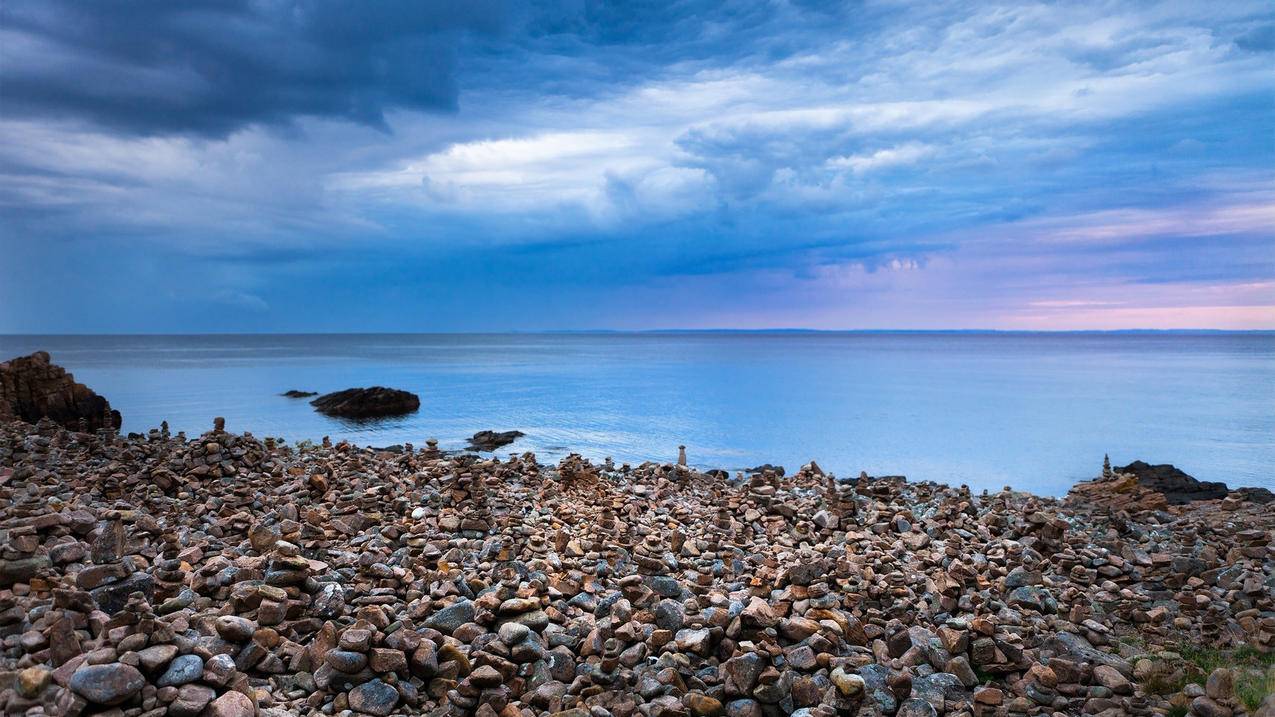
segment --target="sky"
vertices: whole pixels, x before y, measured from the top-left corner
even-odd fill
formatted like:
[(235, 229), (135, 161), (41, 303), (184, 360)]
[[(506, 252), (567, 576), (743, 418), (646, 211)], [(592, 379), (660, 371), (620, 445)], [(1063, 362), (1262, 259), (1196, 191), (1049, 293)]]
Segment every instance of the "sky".
[(1267, 0), (1212, 2), (861, 2), (674, 0), (663, 2), (222, 2), (7, 0), (0, 5), (0, 333), (116, 333), (474, 331), (695, 328), (946, 329), (1275, 328), (1275, 7)]

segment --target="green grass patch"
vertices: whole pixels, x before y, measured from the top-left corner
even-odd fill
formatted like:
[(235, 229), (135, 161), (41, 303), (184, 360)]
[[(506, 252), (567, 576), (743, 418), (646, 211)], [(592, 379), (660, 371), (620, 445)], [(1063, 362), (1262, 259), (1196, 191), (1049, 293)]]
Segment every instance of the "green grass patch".
[[(1254, 710), (1270, 695), (1275, 692), (1275, 653), (1262, 653), (1247, 645), (1231, 650), (1220, 650), (1183, 642), (1178, 649), (1184, 660), (1193, 670), (1187, 675), (1188, 681), (1196, 681), (1203, 684), (1211, 672), (1219, 668), (1231, 668), (1233, 675), (1233, 682), (1236, 698), (1250, 710)], [(1175, 689), (1181, 689), (1184, 684)], [(1162, 685), (1167, 688), (1172, 686)]]
[(1189, 682), (1193, 681), (1186, 670), (1175, 670), (1170, 674), (1156, 673), (1142, 683), (1143, 690), (1149, 694), (1165, 696), (1171, 695), (1181, 691)]
[(1268, 667), (1264, 672), (1253, 669), (1239, 672), (1235, 675), (1234, 686), (1236, 697), (1250, 712), (1256, 710), (1268, 696), (1275, 693), (1275, 668)]

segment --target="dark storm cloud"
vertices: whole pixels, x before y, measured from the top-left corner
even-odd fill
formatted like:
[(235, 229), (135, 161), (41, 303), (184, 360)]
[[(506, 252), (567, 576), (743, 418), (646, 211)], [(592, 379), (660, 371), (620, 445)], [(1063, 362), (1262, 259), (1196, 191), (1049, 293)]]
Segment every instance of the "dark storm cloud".
[(7, 2), (0, 6), (0, 91), (3, 116), (83, 119), (131, 134), (188, 133), (220, 137), (252, 123), (281, 124), (299, 116), (335, 117), (383, 127), (385, 111), (393, 109), (453, 110), (458, 92), (455, 80), (456, 46), (463, 33), (493, 33), (501, 28), (508, 10), (502, 0), (469, 0), (462, 2), (174, 2), (162, 1), (89, 3), (39, 0), (35, 2)]

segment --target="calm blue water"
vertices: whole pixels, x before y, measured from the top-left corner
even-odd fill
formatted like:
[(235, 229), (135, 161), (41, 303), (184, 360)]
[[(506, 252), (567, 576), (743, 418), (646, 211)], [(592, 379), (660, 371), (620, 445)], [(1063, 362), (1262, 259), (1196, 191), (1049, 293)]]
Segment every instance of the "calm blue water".
[[(692, 464), (736, 469), (770, 461), (793, 469), (812, 458), (839, 475), (895, 473), (992, 490), (1004, 485), (1055, 495), (1099, 471), (1104, 451), (1118, 464), (1137, 458), (1175, 464), (1199, 478), (1275, 488), (1275, 334), (704, 334), (200, 336), (186, 337), (0, 337), (0, 358), (43, 349), (122, 411), (126, 431), (144, 431), (167, 419), (174, 430), (201, 433), (221, 414), (232, 430), (297, 439), (330, 436), (376, 446), (438, 438), (443, 448), (461, 448), (465, 437), (481, 429), (520, 429), (529, 435), (506, 450), (535, 450), (542, 460), (555, 460), (570, 451), (618, 460), (675, 459), (677, 444), (686, 443)], [(418, 392), (423, 405), (416, 415), (372, 423), (346, 422), (316, 414), (306, 402), (277, 395), (292, 388), (324, 392), (375, 383)]]

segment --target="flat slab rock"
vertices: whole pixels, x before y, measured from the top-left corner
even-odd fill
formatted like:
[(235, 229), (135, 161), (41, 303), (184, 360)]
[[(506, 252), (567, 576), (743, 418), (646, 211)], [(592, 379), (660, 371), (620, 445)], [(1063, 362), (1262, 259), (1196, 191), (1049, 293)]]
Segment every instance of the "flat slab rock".
[(401, 415), (419, 410), (420, 400), (416, 394), (402, 390), (375, 386), (367, 388), (353, 388), (323, 395), (310, 402), (318, 412), (331, 416), (350, 418), (372, 418)]

